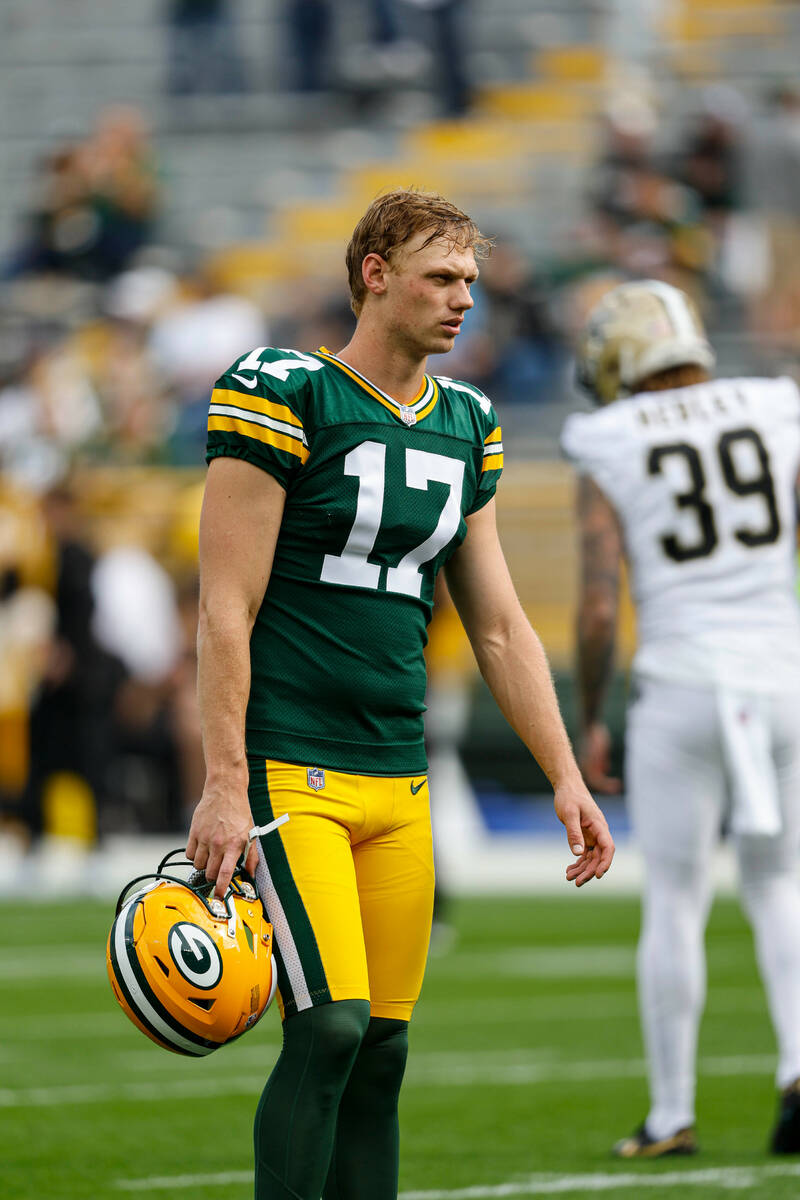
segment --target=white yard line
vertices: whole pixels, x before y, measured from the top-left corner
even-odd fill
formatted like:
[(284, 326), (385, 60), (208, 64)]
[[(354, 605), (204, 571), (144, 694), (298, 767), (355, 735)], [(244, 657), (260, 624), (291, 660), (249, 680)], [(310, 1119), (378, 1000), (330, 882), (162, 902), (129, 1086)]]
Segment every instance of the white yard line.
[[(443, 1087), (527, 1085), (532, 1083), (567, 1084), (644, 1077), (646, 1065), (642, 1059), (602, 1059), (572, 1062), (559, 1061), (546, 1053), (510, 1050), (502, 1052), (446, 1053), (418, 1054), (411, 1061), (405, 1087)], [(199, 1071), (190, 1077), (134, 1082), (130, 1081), (98, 1084), (78, 1084), (0, 1089), (0, 1108), (47, 1107), (70, 1103), (93, 1104), (115, 1101), (166, 1101), (184, 1097), (197, 1097), (199, 1086), (212, 1088), (215, 1095), (258, 1095), (265, 1083), (265, 1072), (227, 1075)], [(776, 1063), (773, 1055), (705, 1056), (698, 1061), (700, 1076), (731, 1077), (770, 1075)]]
[(35, 955), (16, 952), (12, 954), (0, 953), (0, 987), (11, 987), (28, 980), (45, 980), (74, 981), (90, 983), (94, 986), (100, 977), (106, 974), (105, 951), (102, 946), (89, 951), (84, 944), (72, 953), (64, 953), (64, 947), (59, 947), (57, 952), (48, 958), (47, 948), (37, 948)]
[[(551, 1022), (558, 1019), (575, 1020), (590, 1011), (593, 1017), (605, 1019), (636, 1019), (636, 1000), (633, 992), (592, 992), (591, 997), (571, 991), (566, 993), (554, 992), (543, 998), (522, 994), (517, 997), (496, 995), (491, 1002), (493, 1019), (497, 1021), (509, 1020), (517, 1016), (527, 1022)], [(72, 1038), (130, 1036), (130, 1026), (113, 1003), (107, 1010), (23, 1016), (11, 1022), (0, 1022), (0, 1040), (26, 1041), (63, 1040)], [(482, 997), (458, 999), (431, 997), (422, 999), (414, 1015), (414, 1027), (446, 1025), (449, 1029), (459, 1024), (472, 1025), (477, 1021), (484, 1022), (486, 1015), (486, 1000)], [(766, 1012), (766, 1003), (756, 984), (751, 988), (734, 985), (715, 986), (707, 1004), (705, 1017), (748, 1012)], [(279, 1033), (276, 1017), (276, 1038)]]
[[(478, 1185), (453, 1189), (418, 1190), (401, 1192), (398, 1200), (494, 1200), (505, 1197), (605, 1192), (626, 1189), (705, 1187), (711, 1185), (738, 1192), (755, 1187), (769, 1179), (800, 1177), (800, 1164), (772, 1164), (763, 1166), (720, 1168), (681, 1171), (641, 1173), (614, 1173), (610, 1172), (566, 1175), (532, 1175), (525, 1179), (492, 1185)], [(211, 1175), (193, 1174), (116, 1180), (116, 1188), (131, 1192), (187, 1189), (251, 1183), (251, 1171), (233, 1171)]]
[[(635, 973), (635, 944), (597, 944), (542, 948), (523, 944), (499, 949), (458, 949), (433, 961), (429, 972), (438, 977), (474, 977), (476, 972), (483, 975), (491, 968), (491, 975), (512, 978), (563, 979), (586, 978), (593, 981), (604, 978), (633, 978)], [(34, 979), (63, 980), (79, 977), (94, 981), (95, 977), (105, 974), (105, 947), (101, 944), (95, 947), (82, 943), (32, 947), (0, 952), (0, 987)], [(712, 947), (708, 957), (716, 969), (741, 964), (740, 952)]]
[(113, 1007), (105, 1011), (93, 1013), (88, 1012), (67, 1014), (45, 1014), (29, 1017), (22, 1017), (14, 1021), (0, 1024), (0, 1039), (7, 1038), (16, 1042), (39, 1042), (45, 1040), (94, 1039), (129, 1035), (130, 1025), (112, 1000)]

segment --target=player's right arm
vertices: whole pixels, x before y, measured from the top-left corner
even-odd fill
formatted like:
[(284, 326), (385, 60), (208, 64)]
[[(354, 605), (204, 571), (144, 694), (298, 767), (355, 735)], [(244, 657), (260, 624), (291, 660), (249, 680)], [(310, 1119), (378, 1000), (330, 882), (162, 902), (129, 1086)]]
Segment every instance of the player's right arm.
[[(195, 866), (216, 881), (216, 895), (223, 896), (253, 824), (248, 797), (248, 775), (245, 742), (245, 717), (250, 685), (250, 635), (267, 586), (284, 508), (286, 491), (274, 477), (246, 460), (221, 456), (210, 463), (200, 522), (200, 598), (198, 640), (198, 692), (206, 774), (205, 788), (193, 816), (186, 851)], [(248, 868), (256, 865), (248, 858)]]
[(609, 774), (610, 734), (602, 719), (602, 711), (613, 669), (622, 556), (622, 539), (615, 511), (606, 496), (589, 475), (583, 474), (579, 476), (577, 505), (580, 547), (580, 578), (577, 623), (577, 673), (580, 726), (578, 760), (586, 783), (592, 790), (607, 794), (620, 792), (622, 782)]

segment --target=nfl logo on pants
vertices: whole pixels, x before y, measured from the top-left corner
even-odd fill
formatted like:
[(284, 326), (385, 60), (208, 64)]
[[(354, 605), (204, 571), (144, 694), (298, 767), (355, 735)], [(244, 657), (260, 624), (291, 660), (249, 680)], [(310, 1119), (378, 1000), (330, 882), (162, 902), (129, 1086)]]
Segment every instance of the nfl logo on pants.
[(307, 785), (314, 790), (322, 790), (325, 786), (325, 773), (323, 769), (312, 767), (307, 767)]

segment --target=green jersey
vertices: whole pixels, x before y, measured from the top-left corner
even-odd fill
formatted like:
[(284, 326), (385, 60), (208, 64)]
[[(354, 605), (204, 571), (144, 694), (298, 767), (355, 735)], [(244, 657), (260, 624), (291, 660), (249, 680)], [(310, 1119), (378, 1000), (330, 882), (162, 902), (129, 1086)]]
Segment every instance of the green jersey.
[(248, 752), (274, 759), (372, 775), (418, 774), (427, 770), (422, 730), (426, 674), (423, 654), (432, 607), (435, 576), (466, 535), (466, 517), (492, 498), (503, 465), (501, 430), (488, 399), (474, 386), (427, 375), (416, 400), (402, 405), (325, 349), (313, 354), (261, 347), (240, 360), (217, 382), (210, 403), (207, 460), (222, 456), (240, 457), (273, 475), (286, 491), (286, 504), (270, 578), (251, 638), (251, 683), (246, 735)]

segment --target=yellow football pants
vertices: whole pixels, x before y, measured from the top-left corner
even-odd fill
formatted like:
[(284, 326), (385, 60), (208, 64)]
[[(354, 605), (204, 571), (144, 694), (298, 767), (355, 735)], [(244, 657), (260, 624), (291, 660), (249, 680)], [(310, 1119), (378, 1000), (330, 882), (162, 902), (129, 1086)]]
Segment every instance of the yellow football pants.
[(289, 821), (260, 839), (263, 856), (257, 876), (268, 917), (273, 926), (278, 965), (278, 997), (282, 1016), (337, 999), (369, 999), (372, 1016), (409, 1020), (420, 991), (430, 936), (434, 879), (428, 786), (426, 776), (383, 777), (358, 775), (250, 757), (250, 802), (255, 824), (262, 825), (287, 812)]

